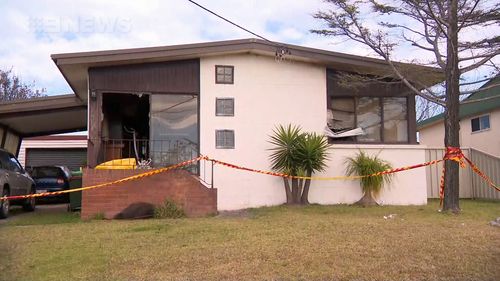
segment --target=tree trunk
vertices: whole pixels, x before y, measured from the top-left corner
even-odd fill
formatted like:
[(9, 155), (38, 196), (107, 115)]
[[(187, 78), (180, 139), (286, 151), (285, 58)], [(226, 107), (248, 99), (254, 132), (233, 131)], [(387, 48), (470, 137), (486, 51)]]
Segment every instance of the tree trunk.
[(377, 206), (379, 205), (373, 197), (371, 192), (365, 192), (363, 196), (360, 200), (355, 203), (356, 205), (360, 205), (364, 207), (371, 206)]
[(300, 202), (297, 201), (298, 187), (298, 179), (294, 178), (290, 181), (292, 182), (292, 204), (296, 204)]
[[(445, 122), (445, 138), (444, 143), (446, 147), (460, 147), (459, 134), (460, 127), (459, 126), (459, 84), (460, 74), (458, 64), (458, 30), (457, 9), (458, 7), (457, 0), (448, 0), (449, 7), (447, 32), (448, 36), (447, 41), (447, 57), (445, 73), (446, 77), (446, 99)], [(450, 210), (455, 213), (459, 212), (459, 165), (454, 161), (445, 161), (444, 198), (443, 211)]]
[[(308, 179), (306, 181), (305, 179), (304, 187), (301, 198), (300, 202), (302, 203), (300, 204), (305, 204), (305, 205), (309, 204), (308, 197), (309, 190), (310, 188), (311, 181), (312, 180)], [(311, 172), (307, 172), (307, 177), (310, 177), (312, 173)]]
[(291, 192), (289, 179), (284, 177), (283, 179), (284, 183), (285, 190), (286, 196), (286, 204), (292, 204), (292, 194)]
[(298, 182), (298, 190), (296, 195), (296, 199), (295, 200), (297, 204), (300, 204), (301, 203), (301, 199), (303, 188), (304, 181), (303, 179), (299, 179)]

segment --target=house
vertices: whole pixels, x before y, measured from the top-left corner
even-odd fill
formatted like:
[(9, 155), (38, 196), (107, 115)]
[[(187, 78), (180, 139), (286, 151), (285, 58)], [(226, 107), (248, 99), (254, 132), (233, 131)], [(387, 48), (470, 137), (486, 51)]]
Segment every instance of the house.
[[(387, 75), (388, 67), (382, 60), (254, 39), (236, 40), (161, 47), (60, 54), (51, 55), (53, 60), (81, 102), (88, 105), (88, 131), (87, 168), (83, 173), (84, 186), (110, 181), (139, 173), (144, 170), (95, 170), (94, 166), (109, 160), (132, 157), (151, 161), (152, 167), (163, 167), (196, 157), (200, 154), (231, 163), (269, 171), (269, 137), (277, 124), (298, 124), (305, 131), (324, 133), (327, 125), (340, 137), (330, 138), (333, 145), (327, 170), (316, 176), (344, 175), (344, 159), (362, 149), (390, 161), (395, 168), (425, 162), (424, 148), (416, 142), (415, 97), (402, 83), (368, 83), (355, 89), (339, 83), (338, 72), (352, 72), (372, 76)], [(83, 193), (82, 218), (101, 213), (114, 218), (137, 201), (159, 204), (167, 196), (183, 206), (189, 215), (202, 215), (219, 210), (229, 210), (281, 204), (286, 201), (281, 178), (237, 170), (203, 161), (182, 171), (169, 172), (107, 188), (88, 190)], [(397, 174), (390, 188), (383, 191), (379, 200), (384, 204), (426, 204), (427, 197), (425, 179), (425, 170), (417, 169)], [(363, 195), (357, 181), (341, 181), (314, 181), (311, 188), (310, 202), (322, 204), (353, 203)], [(431, 68), (400, 63), (414, 74), (410, 81), (436, 81), (436, 71)], [(352, 131), (363, 132), (359, 135), (345, 133)]]
[(47, 165), (59, 165), (66, 166), (73, 171), (78, 170), (82, 167), (86, 166), (87, 158), (87, 154), (86, 150), (87, 144), (87, 135), (49, 135), (47, 136), (41, 136), (26, 138), (23, 139), (19, 150), (18, 159), (23, 167), (29, 167)]
[[(460, 105), (459, 113), (460, 123), (460, 143), (462, 147), (470, 147), (495, 156), (500, 157), (500, 87), (490, 87), (500, 83), (500, 76), (497, 76), (480, 87), (485, 90), (474, 93), (465, 99), (465, 101), (480, 100), (473, 103), (468, 103)], [(440, 114), (422, 121), (418, 123), (419, 142), (430, 147), (443, 147), (444, 133), (444, 114)]]

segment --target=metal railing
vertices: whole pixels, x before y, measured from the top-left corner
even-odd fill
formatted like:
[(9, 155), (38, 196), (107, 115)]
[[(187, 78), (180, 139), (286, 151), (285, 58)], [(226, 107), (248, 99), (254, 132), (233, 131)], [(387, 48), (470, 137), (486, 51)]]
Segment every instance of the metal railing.
[[(494, 190), (479, 176), (473, 172), (471, 168), (467, 165), (467, 169), (459, 169), (460, 184), (459, 189), (460, 189), (459, 194), (460, 198), (484, 199), (500, 199), (500, 193)], [(487, 176), (491, 178), (493, 182), (498, 184), (500, 181), (500, 158), (472, 148), (462, 148), (463, 154), (479, 167)], [(440, 179), (441, 179), (443, 163), (439, 163), (439, 164), (426, 167), (427, 187), (427, 194), (428, 198), (439, 198)], [(426, 157), (426, 161), (430, 161), (444, 158), (445, 148), (426, 148), (425, 151)]]
[[(136, 139), (135, 141), (132, 139), (100, 139), (100, 148), (98, 154), (98, 163), (102, 163), (113, 160), (128, 158), (135, 158), (138, 163), (144, 163), (153, 168), (164, 167), (172, 165), (198, 157), (198, 145), (188, 140), (179, 139), (175, 140), (168, 139), (162, 140)], [(185, 168), (191, 172), (197, 174), (198, 172), (198, 164), (193, 164)]]

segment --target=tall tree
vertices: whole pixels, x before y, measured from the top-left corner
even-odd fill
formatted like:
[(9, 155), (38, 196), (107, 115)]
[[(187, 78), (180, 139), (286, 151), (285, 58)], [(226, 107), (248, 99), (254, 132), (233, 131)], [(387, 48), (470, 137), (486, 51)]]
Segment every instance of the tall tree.
[(35, 84), (26, 84), (21, 81), (19, 77), (12, 73), (12, 69), (5, 71), (0, 69), (0, 102), (28, 99), (33, 98), (40, 97), (45, 95), (45, 89), (35, 89)]
[[(468, 95), (497, 86), (497, 84), (473, 90), (463, 89), (487, 81), (488, 77), (471, 81), (463, 78), (473, 70), (490, 68), (486, 70), (493, 77), (499, 73), (495, 61), (500, 53), (500, 37), (497, 32), (500, 21), (500, 5), (499, 1), (475, 0), (400, 0), (389, 1), (367, 0), (324, 0), (332, 7), (327, 11), (319, 11), (313, 16), (326, 24), (327, 28), (311, 31), (320, 35), (342, 37), (369, 47), (378, 56), (385, 60), (393, 76), (402, 82), (417, 95), (427, 100), (444, 107), (445, 123), (445, 133), (444, 146), (449, 147), (459, 147), (459, 106), (462, 95)], [(445, 80), (442, 84), (442, 91), (432, 85), (427, 85), (420, 81), (409, 78), (408, 73), (401, 65), (391, 60), (397, 47), (415, 48), (415, 53), (421, 55), (427, 52), (432, 58), (422, 64), (434, 66), (442, 71)], [(445, 189), (443, 209), (459, 212), (459, 196), (458, 163), (451, 161), (445, 161)]]

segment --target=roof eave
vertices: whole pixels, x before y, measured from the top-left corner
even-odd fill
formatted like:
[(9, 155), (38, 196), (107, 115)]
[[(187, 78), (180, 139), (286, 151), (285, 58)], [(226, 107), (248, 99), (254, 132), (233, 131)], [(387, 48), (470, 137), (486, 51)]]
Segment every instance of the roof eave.
[[(51, 57), (75, 93), (83, 100), (87, 99), (86, 94), (82, 92), (84, 87), (82, 81), (76, 81), (77, 77), (70, 77), (68, 68), (80, 69), (78, 75), (82, 75), (91, 67), (144, 63), (199, 58), (210, 56), (244, 53), (258, 53), (273, 56), (279, 47), (287, 48), (291, 53), (290, 58), (324, 65), (328, 67), (344, 67), (344, 70), (376, 75), (382, 73), (386, 75), (392, 71), (384, 60), (341, 53), (287, 44), (267, 42), (259, 39), (240, 39), (233, 40), (170, 46), (127, 49), (59, 54), (53, 54)], [(420, 79), (432, 85), (442, 81), (442, 73), (436, 68), (403, 63), (395, 64), (423, 74), (425, 75), (415, 75), (414, 79)], [(82, 85), (75, 86), (76, 82)]]

